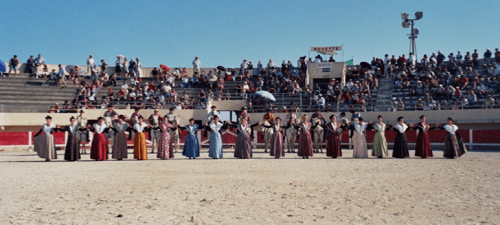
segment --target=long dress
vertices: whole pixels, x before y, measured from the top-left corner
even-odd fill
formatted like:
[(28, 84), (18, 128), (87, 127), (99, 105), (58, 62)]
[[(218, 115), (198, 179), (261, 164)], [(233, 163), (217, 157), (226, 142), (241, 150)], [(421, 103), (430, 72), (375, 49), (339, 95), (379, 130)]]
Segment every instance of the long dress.
[[(56, 125), (52, 124), (50, 126), (46, 124), (44, 124), (40, 130), (35, 136), (34, 150), (36, 151), (38, 156), (47, 160), (56, 159), (57, 159), (57, 155), (55, 147), (55, 141), (52, 133), (57, 131)], [(41, 134), (42, 132), (43, 130), (43, 134)]]
[(170, 140), (171, 138), (169, 132), (168, 132), (172, 126), (170, 123), (163, 123), (159, 125), (160, 131), (160, 133), (158, 143), (158, 147), (157, 158), (164, 159), (169, 159), (171, 154), (172, 151), (170, 151)]
[(125, 132), (125, 131), (129, 130), (129, 127), (127, 123), (120, 124), (116, 122), (114, 128), (113, 126), (114, 135), (112, 151), (112, 158), (115, 159), (120, 160), (128, 158), (128, 153), (127, 138)]
[(79, 133), (78, 133), (80, 126), (76, 125), (72, 127), (69, 125), (59, 130), (68, 133), (68, 136), (66, 144), (65, 151), (64, 159), (68, 161), (76, 161), (81, 159), (81, 156), (79, 150)]
[(393, 149), (393, 153), (392, 157), (397, 158), (409, 158), (409, 152), (407, 139), (405, 133), (409, 128), (405, 123), (401, 124), (399, 123), (394, 126), (393, 131), (397, 132), (394, 143)]
[(334, 158), (341, 157), (342, 155), (341, 147), (340, 134), (342, 133), (342, 129), (339, 125), (341, 124), (336, 122), (330, 122), (326, 125), (329, 132), (328, 137), (326, 149), (326, 156)]
[(390, 130), (392, 127), (392, 125), (387, 126), (385, 123), (377, 123), (368, 127), (367, 129), (374, 129), (376, 132), (374, 136), (372, 152), (372, 156), (381, 157), (388, 156), (388, 150), (387, 141), (385, 136), (385, 132), (386, 130)]
[(424, 124), (420, 122), (420, 123), (416, 124), (415, 129), (417, 129), (418, 133), (417, 138), (415, 150), (415, 156), (419, 156), (423, 158), (432, 157), (433, 157), (432, 149), (427, 131), (431, 129), (429, 124), (428, 123), (424, 123)]
[(462, 139), (459, 135), (457, 131), (458, 131), (458, 126), (454, 125), (445, 125), (439, 129), (445, 129), (448, 133), (445, 140), (444, 152), (443, 156), (447, 158), (452, 158), (459, 157), (466, 153), (468, 151), (467, 150), (464, 145)]
[(270, 148), (270, 156), (274, 156), (276, 158), (284, 157), (285, 155), (283, 136), (282, 132), (290, 127), (290, 125), (286, 126), (282, 126), (278, 124), (273, 124), (269, 126), (263, 125), (264, 127), (273, 129), (273, 133), (271, 137)]
[(211, 130), (210, 142), (209, 149), (209, 157), (216, 159), (224, 157), (223, 156), (222, 135), (221, 136), (220, 130), (225, 128), (226, 126), (227, 128), (227, 124), (223, 124), (219, 122), (215, 123), (216, 122), (211, 122), (209, 126)]
[(259, 125), (257, 124), (251, 125), (249, 124), (243, 125), (240, 123), (237, 124), (232, 126), (237, 128), (237, 135), (235, 149), (235, 157), (242, 159), (248, 159), (253, 157), (251, 138), (252, 129), (253, 127)]
[(353, 158), (368, 158), (367, 143), (366, 138), (365, 131), (368, 125), (364, 121), (360, 126), (359, 122), (353, 125), (353, 139), (352, 139), (354, 147), (353, 150)]
[(311, 132), (312, 124), (309, 122), (301, 122), (296, 128), (300, 130), (299, 137), (298, 156), (306, 157), (313, 156), (313, 148), (312, 143)]
[(185, 139), (185, 141), (182, 154), (183, 156), (192, 158), (196, 158), (200, 156), (200, 147), (196, 132), (199, 129), (203, 129), (206, 127), (204, 126), (200, 126), (197, 124), (192, 125), (194, 126), (188, 125), (181, 129), (189, 131)]
[(134, 124), (133, 129), (136, 133), (134, 140), (134, 158), (140, 160), (147, 160), (148, 158), (147, 153), (147, 149), (144, 130), (145, 131), (149, 130), (146, 127), (146, 123), (142, 122), (141, 124), (137, 123)]
[(109, 128), (106, 127), (106, 124), (100, 125), (96, 123), (90, 128), (94, 133), (91, 148), (90, 158), (96, 160), (100, 161), (109, 159), (108, 158), (108, 148), (106, 134), (108, 132)]

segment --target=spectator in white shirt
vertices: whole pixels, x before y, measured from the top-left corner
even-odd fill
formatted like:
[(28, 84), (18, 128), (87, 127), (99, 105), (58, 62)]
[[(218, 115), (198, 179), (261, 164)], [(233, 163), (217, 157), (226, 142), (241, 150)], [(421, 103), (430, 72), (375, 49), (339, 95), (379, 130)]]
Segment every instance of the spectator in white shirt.
[(200, 69), (201, 63), (198, 57), (199, 56), (196, 56), (192, 63), (193, 65), (193, 72), (198, 72), (199, 75), (201, 73)]
[(318, 101), (317, 101), (318, 103), (317, 108), (320, 109), (325, 109), (325, 98), (321, 95), (323, 94), (319, 94), (318, 97)]
[(91, 54), (87, 60), (87, 74), (91, 74), (91, 72), (95, 64), (95, 61), (92, 55)]
[(408, 63), (409, 65), (414, 66), (416, 65), (416, 57), (411, 53), (409, 54)]
[(457, 63), (462, 61), (463, 56), (461, 54), (459, 50), (456, 56), (455, 55), (456, 61)]
[(248, 67), (247, 61), (248, 60), (244, 59), (240, 66), (240, 69), (243, 75), (245, 75), (245, 73)]

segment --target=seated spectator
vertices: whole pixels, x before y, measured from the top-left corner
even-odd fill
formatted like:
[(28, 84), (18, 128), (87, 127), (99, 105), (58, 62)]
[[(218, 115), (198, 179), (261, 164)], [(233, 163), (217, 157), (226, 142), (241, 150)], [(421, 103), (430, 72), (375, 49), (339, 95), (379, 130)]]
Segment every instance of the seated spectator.
[(191, 88), (191, 86), (189, 82), (189, 78), (188, 75), (183, 75), (182, 80), (181, 88)]
[(397, 105), (397, 111), (404, 111), (405, 106), (403, 100), (400, 98)]
[(495, 101), (492, 96), (488, 94), (486, 100), (484, 102), (485, 108), (488, 109), (492, 109), (495, 103)]

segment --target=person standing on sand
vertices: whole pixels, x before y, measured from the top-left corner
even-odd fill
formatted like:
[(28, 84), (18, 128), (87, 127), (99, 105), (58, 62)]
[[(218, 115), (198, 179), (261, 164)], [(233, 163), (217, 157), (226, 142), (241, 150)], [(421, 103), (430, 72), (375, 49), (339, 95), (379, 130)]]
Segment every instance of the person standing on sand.
[(313, 149), (312, 142), (311, 133), (312, 125), (310, 122), (307, 122), (308, 116), (303, 114), (302, 121), (299, 125), (293, 125), (300, 133), (299, 137), (298, 156), (300, 156), (304, 159), (308, 159), (308, 158), (313, 156)]
[(286, 125), (288, 126), (281, 126), (281, 118), (277, 117), (275, 120), (274, 124), (268, 125), (270, 126), (263, 124), (262, 126), (273, 129), (273, 133), (271, 139), (270, 152), (270, 156), (274, 156), (276, 158), (284, 157), (285, 156), (284, 145), (283, 135), (282, 133), (294, 123), (292, 120), (291, 124)]
[(427, 131), (430, 130), (434, 129), (426, 122), (426, 118), (423, 114), (419, 118), (421, 122), (417, 123), (415, 127), (412, 129), (416, 129), (418, 133), (417, 138), (415, 152), (415, 156), (419, 156), (423, 158), (432, 157), (433, 157), (432, 149)]
[(86, 142), (90, 142), (89, 139), (89, 130), (87, 127), (87, 125), (88, 121), (86, 117), (84, 117), (84, 112), (85, 111), (81, 110), (79, 111), (80, 115), (76, 117), (76, 121), (78, 126), (79, 126), (78, 132), (78, 136), (79, 140), (81, 143), (80, 150), (81, 154), (86, 154)]
[(391, 157), (398, 158), (409, 158), (409, 154), (408, 145), (407, 139), (405, 133), (411, 127), (413, 127), (413, 124), (408, 125), (404, 123), (404, 117), (400, 117), (396, 120), (399, 122), (395, 125), (393, 125), (393, 130), (397, 133), (395, 139), (393, 147), (393, 156)]
[(120, 115), (119, 114), (117, 123), (113, 124), (115, 125), (110, 128), (114, 131), (113, 145), (112, 150), (112, 157), (113, 159), (122, 160), (128, 158), (127, 142), (127, 138), (125, 132), (130, 130), (129, 127), (128, 123), (125, 122), (125, 117), (124, 115)]
[(34, 151), (36, 151), (38, 156), (42, 158), (46, 159), (46, 161), (51, 161), (51, 159), (57, 159), (57, 155), (55, 147), (55, 141), (53, 136), (53, 132), (57, 132), (59, 128), (51, 122), (52, 118), (50, 115), (45, 118), (46, 122), (41, 128), (38, 133), (34, 135), (35, 139), (34, 146)]
[[(200, 126), (196, 124), (194, 118), (190, 118), (189, 120), (189, 124), (184, 127), (180, 127), (179, 129), (188, 131), (188, 133), (185, 139), (185, 143), (183, 149), (182, 155), (187, 157), (190, 159), (195, 159), (200, 156), (200, 147), (196, 133), (197, 129), (204, 129), (205, 127), (204, 125)], [(208, 123), (207, 121), (206, 126)]]
[(163, 117), (161, 122), (159, 126), (160, 130), (160, 134), (159, 134), (157, 158), (164, 159), (168, 159), (172, 157), (169, 157), (174, 155), (172, 150), (170, 148), (170, 141), (171, 137), (170, 136), (169, 131), (172, 126), (168, 121), (168, 117)]
[(392, 129), (392, 125), (386, 126), (386, 124), (382, 122), (383, 118), (380, 114), (377, 118), (377, 120), (378, 120), (376, 124), (369, 124), (367, 128), (367, 130), (371, 130), (372, 129), (376, 131), (376, 133), (374, 137), (372, 151), (372, 156), (375, 156), (379, 158), (383, 158), (384, 156), (388, 156), (388, 150), (387, 143), (385, 135), (385, 131)]
[(147, 148), (145, 138), (145, 134), (144, 132), (149, 130), (151, 126), (151, 125), (148, 126), (147, 124), (143, 122), (143, 116), (139, 116), (138, 118), (138, 122), (134, 124), (132, 128), (136, 134), (135, 133), (134, 144), (134, 158), (140, 160), (146, 160), (148, 159), (147, 152)]
[(447, 120), (447, 124), (443, 126), (439, 126), (439, 124), (434, 125), (437, 129), (446, 130), (448, 133), (445, 139), (445, 144), (443, 156), (452, 159), (456, 157), (460, 157), (467, 152), (467, 150), (465, 146), (461, 137), (457, 131), (458, 131), (458, 126), (454, 124), (453, 125), (454, 121), (450, 116)]
[(253, 127), (263, 124), (260, 120), (259, 122), (252, 125), (248, 124), (247, 117), (241, 117), (240, 119), (240, 123), (236, 124), (232, 125), (234, 124), (229, 123), (232, 127), (237, 128), (237, 136), (234, 156), (241, 159), (247, 159), (252, 158), (253, 155), (252, 150), (251, 137), (253, 133), (252, 131)]
[(99, 117), (97, 123), (92, 126), (88, 125), (88, 128), (93, 132), (94, 132), (92, 144), (91, 146), (90, 157), (92, 159), (99, 161), (107, 160), (108, 158), (108, 147), (107, 143), (106, 134), (107, 133), (109, 129), (104, 122), (104, 118), (103, 117)]
[(329, 132), (328, 137), (326, 149), (326, 156), (328, 156), (334, 158), (341, 157), (342, 155), (340, 136), (341, 135), (343, 130), (342, 129), (341, 123), (337, 122), (337, 117), (334, 115), (332, 115), (328, 118), (332, 121), (328, 123), (327, 122), (326, 126)]
[(223, 129), (227, 129), (228, 125), (227, 121), (223, 123), (219, 122), (219, 116), (215, 115), (213, 118), (213, 122), (210, 123), (209, 126), (211, 130), (209, 150), (209, 157), (213, 158), (214, 159), (222, 158), (223, 156), (223, 147), (221, 131)]
[(357, 122), (353, 124), (351, 122), (351, 124), (353, 131), (353, 137), (352, 141), (354, 145), (353, 152), (353, 158), (368, 158), (367, 146), (366, 135), (366, 129), (368, 125), (368, 123), (364, 122), (362, 117), (358, 117), (360, 118), (357, 118)]
[(76, 119), (72, 116), (70, 119), (70, 125), (63, 127), (65, 128), (60, 128), (59, 131), (68, 133), (67, 141), (66, 143), (64, 159), (68, 161), (76, 161), (81, 159), (80, 153), (79, 150), (79, 139), (78, 135), (79, 125), (75, 123)]

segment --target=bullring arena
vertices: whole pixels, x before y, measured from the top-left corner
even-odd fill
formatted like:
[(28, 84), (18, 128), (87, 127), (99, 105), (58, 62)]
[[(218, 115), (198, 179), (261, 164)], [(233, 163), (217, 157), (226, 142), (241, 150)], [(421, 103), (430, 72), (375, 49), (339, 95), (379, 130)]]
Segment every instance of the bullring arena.
[[(346, 130), (341, 136), (343, 156), (333, 159), (322, 153), (316, 153), (308, 159), (302, 159), (295, 153), (286, 152), (284, 157), (277, 159), (264, 152), (262, 134), (258, 126), (255, 131), (253, 158), (245, 160), (233, 157), (236, 132), (233, 128), (223, 132), (223, 158), (215, 160), (208, 156), (208, 141), (201, 130), (196, 134), (202, 146), (200, 158), (191, 160), (181, 155), (184, 139), (180, 139), (179, 151), (170, 160), (157, 160), (156, 153), (148, 155), (148, 160), (134, 160), (133, 142), (129, 141), (128, 160), (91, 161), (89, 154), (83, 154), (81, 160), (74, 162), (64, 162), (64, 148), (68, 135), (60, 132), (54, 134), (58, 158), (47, 163), (33, 151), (34, 135), (45, 122), (47, 104), (74, 99), (74, 89), (57, 88), (46, 79), (35, 79), (21, 73), (18, 77), (0, 82), (0, 92), (4, 97), (8, 91), (31, 93), (30, 89), (49, 95), (50, 103), (35, 97), (20, 99), (4, 98), (0, 115), (0, 168), (2, 172), (0, 176), (0, 224), (7, 224), (497, 224), (500, 219), (500, 185), (498, 163), (500, 109), (475, 108), (458, 110), (398, 111), (377, 110), (377, 105), (387, 103), (380, 88), (371, 109), (361, 113), (365, 121), (376, 121), (378, 115), (382, 115), (386, 124), (395, 123), (396, 117), (403, 116), (408, 123), (417, 123), (420, 115), (425, 114), (430, 124), (445, 123), (448, 116), (455, 119), (468, 152), (460, 158), (448, 159), (443, 157), (443, 148), (446, 131), (440, 130), (428, 131), (435, 157), (424, 159), (413, 156), (417, 133), (412, 130), (407, 132), (411, 158), (397, 159), (391, 157), (395, 133), (388, 130), (389, 156), (381, 159), (371, 156), (371, 145), (375, 131), (367, 131), (369, 159), (356, 159), (352, 157), (352, 143)], [(210, 106), (215, 105), (219, 111), (239, 114), (242, 107), (249, 103), (240, 96), (234, 96), (234, 100), (208, 102), (206, 109), (184, 109), (176, 111), (180, 124), (185, 126), (190, 118), (205, 122)], [(301, 96), (276, 95), (276, 103), (280, 107), (294, 101), (305, 111), (310, 102)], [(67, 126), (70, 117), (79, 115), (74, 112), (62, 113), (50, 113), (54, 124)], [(104, 114), (107, 109), (84, 109), (90, 124)], [(262, 120), (265, 113), (257, 109), (250, 113), (251, 125)], [(123, 103), (115, 109), (118, 114), (131, 116), (133, 110), (124, 108)], [(348, 110), (341, 106), (338, 111), (320, 112), (326, 117)], [(26, 110), (22, 113), (9, 111), (18, 104), (23, 104)], [(140, 111), (146, 119), (153, 113), (153, 109), (144, 109)], [(196, 96), (200, 88), (180, 89)], [(286, 113), (276, 111), (274, 117), (286, 118)], [(164, 106), (158, 114), (167, 115), (169, 106)], [(234, 89), (236, 82), (226, 82), (227, 87)], [(140, 84), (153, 81), (145, 77)], [(397, 91), (389, 89), (388, 93), (396, 95)], [(148, 153), (152, 143), (148, 140)], [(301, 112), (296, 115), (312, 114)], [(324, 153), (326, 141), (322, 145)]]

